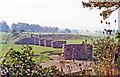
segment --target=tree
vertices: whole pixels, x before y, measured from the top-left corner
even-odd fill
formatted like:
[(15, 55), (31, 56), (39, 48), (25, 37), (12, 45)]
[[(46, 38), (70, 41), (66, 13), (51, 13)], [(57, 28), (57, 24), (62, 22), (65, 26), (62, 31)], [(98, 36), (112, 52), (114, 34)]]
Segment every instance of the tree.
[(11, 25), (11, 29), (14, 30), (18, 31), (17, 30), (18, 25), (14, 23)]
[[(96, 52), (94, 52), (94, 56), (93, 56), (95, 60), (94, 59), (94, 63), (97, 65), (94, 67), (94, 69), (98, 75), (109, 75), (107, 76), (112, 75), (110, 76), (115, 75), (119, 75), (120, 69), (120, 38), (116, 44), (116, 40), (112, 37), (111, 39), (110, 36), (107, 37), (103, 39), (99, 39), (95, 41), (93, 41), (93, 44), (92, 42), (94, 49), (95, 47)], [(97, 8), (101, 10), (102, 8), (106, 9), (101, 12), (103, 13), (99, 13), (101, 14), (99, 15), (103, 17), (103, 20), (107, 19), (112, 13), (113, 12), (117, 10), (120, 6), (120, 1), (118, 2), (94, 2), (91, 1), (87, 2), (82, 2), (84, 8), (86, 7), (90, 7), (90, 9)], [(105, 31), (110, 33), (111, 35), (111, 30), (108, 30), (104, 29)], [(118, 36), (119, 35), (120, 35), (118, 32), (116, 36), (117, 38)], [(110, 21), (109, 24), (107, 21), (106, 24), (110, 25)], [(101, 23), (103, 23), (102, 20)], [(115, 21), (116, 23), (116, 20)]]
[(66, 28), (65, 31), (65, 33), (71, 33), (71, 30)]
[(22, 32), (24, 32), (23, 28), (22, 30), (21, 28), (19, 32), (22, 34)]
[(99, 2), (94, 2), (96, 1), (92, 2), (94, 1), (91, 1), (87, 2), (82, 2), (84, 9), (86, 7), (90, 7), (90, 9), (97, 8), (101, 10), (103, 7), (105, 10), (101, 12), (103, 13), (100, 13), (100, 16), (104, 16), (103, 17), (104, 20), (108, 18), (111, 14), (113, 12), (117, 10), (120, 6), (120, 1), (118, 2), (113, 2), (115, 1), (109, 2), (101, 2), (103, 1)]
[(26, 32), (52, 32), (57, 33), (59, 29), (57, 28), (59, 27), (43, 27), (38, 24), (34, 24), (22, 23), (20, 22), (16, 24), (13, 23), (11, 27), (12, 29), (18, 31), (16, 32), (20, 32), (21, 29), (25, 30), (23, 31)]
[[(30, 77), (34, 77), (38, 76), (42, 77), (49, 76), (56, 76), (54, 77), (59, 76), (65, 73), (61, 71), (58, 70), (56, 66), (53, 66), (42, 68), (43, 67), (34, 61), (36, 60), (33, 60), (34, 51), (33, 50), (31, 46), (28, 45), (24, 46), (23, 44), (23, 49), (22, 47), (21, 51), (15, 50), (12, 48), (7, 52), (6, 53), (3, 60), (2, 61), (1, 68), (2, 70), (0, 71), (1, 73), (1, 75), (9, 77), (10, 75), (10, 77), (14, 75), (15, 76), (21, 76), (28, 77), (28, 74)], [(9, 60), (8, 58), (9, 56)]]
[(17, 31), (15, 30), (11, 30), (11, 33), (15, 33)]
[[(100, 13), (100, 16), (102, 16), (104, 21), (105, 19), (109, 18), (110, 15), (120, 7), (120, 1), (112, 1), (106, 2), (100, 1), (102, 2), (98, 1), (100, 2), (94, 1), (90, 1), (88, 2), (82, 2), (84, 8), (87, 7), (91, 8), (89, 9), (97, 8), (101, 10), (102, 8), (106, 9), (101, 12), (103, 13)], [(110, 25), (110, 21), (109, 23), (106, 23)], [(115, 22), (116, 24), (116, 19)], [(118, 30), (119, 31), (120, 33), (120, 30)], [(102, 24), (102, 21), (101, 22)]]
[[(94, 41), (92, 39), (93, 43), (92, 42), (94, 49), (97, 51), (94, 51), (94, 56), (93, 54), (94, 62), (96, 66), (94, 66), (94, 69), (98, 75), (116, 75), (118, 74), (119, 76), (120, 68), (120, 39), (117, 41), (116, 39), (112, 38), (109, 37), (109, 36), (103, 39), (97, 39), (97, 41)], [(118, 42), (116, 44), (115, 40), (116, 41)]]
[(6, 22), (2, 21), (4, 22), (0, 22), (0, 28), (1, 30), (0, 31), (3, 32), (10, 32), (10, 29)]

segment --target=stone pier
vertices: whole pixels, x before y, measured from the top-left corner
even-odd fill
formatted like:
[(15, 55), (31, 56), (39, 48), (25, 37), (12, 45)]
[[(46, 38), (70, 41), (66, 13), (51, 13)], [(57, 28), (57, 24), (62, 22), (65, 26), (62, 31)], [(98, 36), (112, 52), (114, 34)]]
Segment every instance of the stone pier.
[(66, 41), (54, 40), (56, 41), (52, 41), (52, 48), (62, 48), (64, 43), (65, 45), (66, 43)]
[(51, 44), (53, 40), (49, 39), (45, 39), (44, 42), (45, 46), (47, 47), (51, 47)]
[(63, 45), (64, 59), (67, 60), (91, 60), (92, 58), (92, 46), (89, 44), (84, 45), (86, 44), (65, 44)]

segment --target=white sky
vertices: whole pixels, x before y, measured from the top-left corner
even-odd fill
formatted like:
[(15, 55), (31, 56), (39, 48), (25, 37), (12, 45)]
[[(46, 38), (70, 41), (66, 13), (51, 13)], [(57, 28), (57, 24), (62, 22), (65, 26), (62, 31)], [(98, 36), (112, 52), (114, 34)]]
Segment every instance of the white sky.
[[(83, 8), (81, 0), (0, 0), (0, 22), (2, 21), (6, 21), (10, 26), (13, 23), (22, 22), (32, 24), (39, 24), (40, 26), (44, 26), (59, 27), (61, 29), (65, 28), (81, 30), (82, 29), (90, 29), (88, 30), (102, 29), (104, 28), (102, 24), (101, 26), (100, 20), (103, 18), (99, 16), (100, 10), (97, 9), (89, 10), (89, 8)], [(112, 23), (115, 23), (114, 22), (114, 20), (118, 18), (118, 14), (117, 11), (113, 13), (108, 20), (109, 21)], [(116, 26), (111, 26), (114, 27)], [(111, 24), (113, 25), (115, 24)]]

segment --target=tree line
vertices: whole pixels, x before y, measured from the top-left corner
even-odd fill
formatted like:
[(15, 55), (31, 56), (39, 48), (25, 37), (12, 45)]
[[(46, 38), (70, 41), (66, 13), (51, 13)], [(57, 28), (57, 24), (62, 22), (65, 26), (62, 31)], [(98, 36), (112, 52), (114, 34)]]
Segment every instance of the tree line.
[(71, 33), (71, 30), (66, 28), (67, 29), (62, 29), (62, 30), (57, 27), (49, 27), (47, 26), (43, 27), (38, 24), (31, 24), (18, 22), (17, 24), (13, 23), (10, 28), (9, 25), (4, 21), (2, 22), (0, 22), (0, 30), (1, 28), (0, 32), (8, 32), (12, 31), (19, 32), (44, 32), (57, 33)]

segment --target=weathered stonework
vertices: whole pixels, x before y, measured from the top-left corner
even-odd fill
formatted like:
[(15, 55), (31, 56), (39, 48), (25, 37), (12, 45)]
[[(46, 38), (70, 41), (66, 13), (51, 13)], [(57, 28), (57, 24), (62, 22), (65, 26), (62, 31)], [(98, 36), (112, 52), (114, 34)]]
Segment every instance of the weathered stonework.
[(44, 41), (44, 45), (47, 47), (51, 47), (51, 44), (53, 40), (49, 39), (45, 39)]
[(64, 43), (65, 45), (66, 43), (66, 41), (62, 41), (56, 40), (51, 42), (53, 43), (51, 44), (52, 48), (62, 48)]
[(37, 38), (34, 38), (34, 45), (39, 45), (39, 40), (41, 39)]
[(68, 45), (64, 44), (63, 46), (64, 58), (66, 60), (79, 60), (83, 59), (84, 60), (88, 60), (92, 59), (92, 46), (89, 44), (84, 45), (80, 44), (66, 44)]
[(33, 45), (34, 45), (34, 38), (24, 38), (22, 39), (18, 40), (20, 41), (15, 42), (15, 44), (19, 44), (19, 45), (23, 44), (28, 45), (26, 44)]
[(45, 39), (44, 38), (40, 38), (39, 40), (39, 44), (40, 46), (44, 46), (45, 44), (44, 43)]

